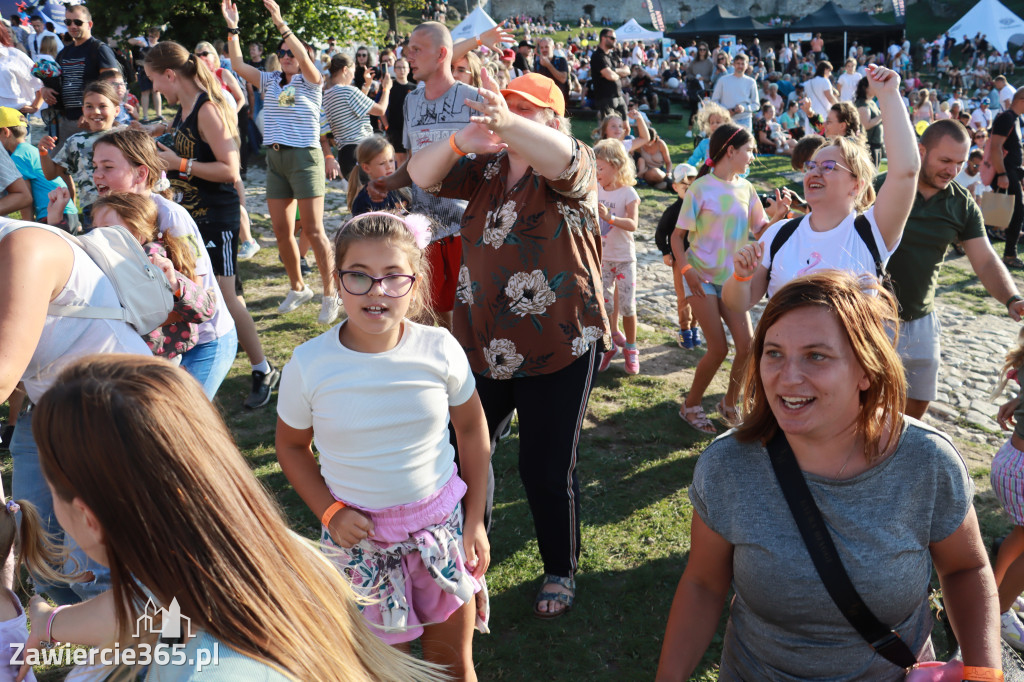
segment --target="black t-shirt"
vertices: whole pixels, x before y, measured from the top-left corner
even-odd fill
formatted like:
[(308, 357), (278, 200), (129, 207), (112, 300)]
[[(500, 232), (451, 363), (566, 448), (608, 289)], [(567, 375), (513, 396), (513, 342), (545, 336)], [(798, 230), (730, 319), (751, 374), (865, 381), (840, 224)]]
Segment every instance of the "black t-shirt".
[(553, 56), (550, 60), (554, 69), (567, 75), (564, 83), (555, 78), (553, 74), (545, 67), (541, 65), (539, 56), (534, 58), (534, 72), (548, 77), (554, 81), (561, 91), (566, 102), (568, 102), (568, 74), (569, 68), (565, 58), (557, 56)]
[(1005, 168), (1017, 169), (1022, 166), (1022, 142), (1019, 116), (1010, 109), (997, 115), (993, 122), (991, 134), (1007, 137), (1002, 147), (1006, 152), (1004, 159)]
[(517, 51), (513, 64), (513, 68), (520, 74), (526, 74), (531, 72), (530, 66), (523, 55)]
[(61, 92), (64, 109), (64, 116), (69, 119), (76, 120), (82, 116), (83, 92), (85, 85), (98, 79), (102, 70), (119, 69), (119, 64), (112, 50), (93, 36), (81, 45), (68, 44), (58, 55), (57, 60), (62, 69), (61, 80)]
[(619, 59), (615, 53), (608, 54), (598, 47), (592, 54), (590, 65), (590, 71), (592, 82), (591, 89), (592, 97), (596, 100), (610, 99), (622, 96), (619, 78), (611, 82), (600, 73), (606, 68), (610, 68), (614, 71), (619, 66)]
[(416, 88), (416, 83), (410, 82), (403, 84), (393, 81), (385, 116), (387, 123), (387, 138), (397, 152), (406, 152), (403, 140), (404, 130), (404, 117), (403, 110), (405, 97)]
[[(174, 169), (168, 172), (174, 195), (174, 200), (188, 211), (197, 223), (222, 225), (225, 231), (235, 229), (240, 219), (240, 205), (238, 193), (233, 184), (209, 181), (194, 176), (188, 177)], [(183, 158), (191, 158), (200, 163), (215, 162), (217, 159), (208, 143), (202, 140), (199, 130), (198, 119), (199, 110), (210, 98), (202, 91), (197, 98), (193, 109), (185, 120), (181, 121), (180, 108), (171, 124), (174, 131), (174, 152)]]
[(673, 204), (668, 207), (662, 215), (656, 227), (655, 240), (657, 246), (663, 255), (672, 255), (671, 240), (671, 236), (676, 227), (683, 202), (682, 198), (678, 198)]

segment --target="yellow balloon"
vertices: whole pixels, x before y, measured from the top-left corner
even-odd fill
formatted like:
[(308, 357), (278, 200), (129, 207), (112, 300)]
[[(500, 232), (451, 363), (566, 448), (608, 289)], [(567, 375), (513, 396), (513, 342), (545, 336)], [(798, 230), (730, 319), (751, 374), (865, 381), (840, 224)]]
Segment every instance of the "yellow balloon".
[(580, 41), (581, 46), (583, 47), (587, 47), (589, 43), (590, 42), (586, 39), (584, 39)]

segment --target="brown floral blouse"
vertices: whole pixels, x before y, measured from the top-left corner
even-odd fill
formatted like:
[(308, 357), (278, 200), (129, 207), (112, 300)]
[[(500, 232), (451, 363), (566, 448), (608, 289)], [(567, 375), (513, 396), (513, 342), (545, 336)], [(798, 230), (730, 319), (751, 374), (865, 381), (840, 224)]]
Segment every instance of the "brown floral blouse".
[(507, 153), (461, 159), (443, 182), (426, 190), (434, 195), (468, 200), (462, 226), (463, 252), (454, 312), (454, 334), (466, 352), (474, 373), (498, 380), (555, 373), (587, 353), (592, 345), (607, 336), (609, 327), (601, 301), (601, 240), (597, 209), (597, 190), (594, 150), (574, 139), (573, 157), (568, 169), (554, 182), (529, 169), (507, 194), (505, 190), (509, 166)]

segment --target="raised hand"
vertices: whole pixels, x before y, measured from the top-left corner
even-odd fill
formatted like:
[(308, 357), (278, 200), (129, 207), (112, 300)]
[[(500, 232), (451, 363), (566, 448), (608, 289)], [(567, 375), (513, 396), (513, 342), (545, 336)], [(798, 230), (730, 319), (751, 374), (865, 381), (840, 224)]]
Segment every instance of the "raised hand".
[(515, 44), (515, 36), (505, 28), (505, 22), (503, 21), (480, 35), (480, 41), (488, 47), (500, 53), (503, 48), (501, 44)]
[(43, 136), (37, 145), (40, 152), (45, 152), (48, 154), (54, 150), (57, 142), (57, 138), (50, 136)]
[(868, 92), (869, 96), (879, 97), (886, 93), (899, 95), (900, 76), (894, 71), (885, 67), (874, 65), (867, 65), (867, 76), (869, 85)]
[(479, 93), (484, 101), (465, 100), (467, 106), (478, 113), (469, 119), (474, 123), (481, 124), (490, 130), (498, 133), (513, 122), (513, 114), (509, 109), (503, 96), (488, 89), (481, 89)]
[(284, 22), (283, 21), (279, 4), (273, 0), (262, 0), (265, 7), (269, 12), (273, 21), (277, 25)]
[(236, 4), (230, 0), (222, 0), (221, 6), (222, 14), (227, 24), (228, 28), (232, 29), (237, 28), (239, 20), (239, 13)]

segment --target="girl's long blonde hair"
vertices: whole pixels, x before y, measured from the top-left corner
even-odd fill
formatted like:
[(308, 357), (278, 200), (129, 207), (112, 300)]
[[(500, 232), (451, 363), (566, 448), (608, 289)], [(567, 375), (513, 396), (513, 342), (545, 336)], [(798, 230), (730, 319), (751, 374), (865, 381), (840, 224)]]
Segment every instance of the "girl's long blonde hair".
[(171, 41), (161, 41), (147, 51), (144, 63), (152, 69), (162, 72), (169, 69), (173, 70), (182, 76), (191, 79), (202, 92), (206, 93), (210, 100), (216, 105), (230, 137), (234, 139), (237, 147), (239, 143), (237, 124), (237, 117), (233, 99), (230, 103), (225, 96), (219, 82), (204, 62), (178, 43)]
[(616, 169), (616, 185), (621, 186), (635, 186), (637, 182), (635, 166), (621, 141), (614, 139), (604, 139), (597, 142), (594, 146), (595, 159), (604, 160)]
[[(1018, 333), (1017, 341), (1017, 345), (1009, 351), (1005, 357), (1005, 361), (999, 372), (999, 379), (998, 384), (992, 393), (993, 398), (998, 397), (1003, 391), (1010, 379), (1009, 375), (1012, 369), (1019, 373), (1024, 371), (1024, 326)], [(1024, 379), (1024, 376), (1017, 375), (1019, 379)]]
[(281, 511), (241, 456), (225, 423), (196, 380), (173, 365), (154, 357), (104, 354), (85, 357), (68, 366), (38, 404), (32, 421), (42, 470), (56, 497), (66, 503), (81, 502), (92, 512), (99, 526), (110, 572), (119, 641), (129, 641), (149, 593), (165, 607), (175, 599), (191, 627), (297, 681), (350, 680), (358, 682), (383, 679), (409, 681), (438, 679), (438, 668), (397, 652), (373, 635), (359, 611), (347, 580), (311, 543), (291, 532)]

